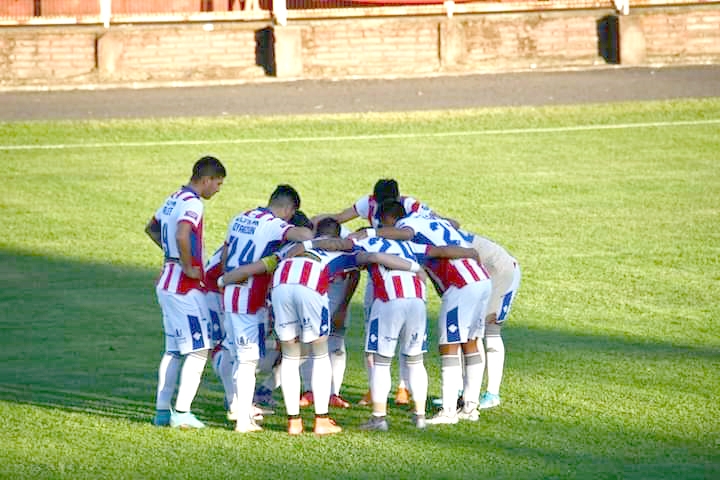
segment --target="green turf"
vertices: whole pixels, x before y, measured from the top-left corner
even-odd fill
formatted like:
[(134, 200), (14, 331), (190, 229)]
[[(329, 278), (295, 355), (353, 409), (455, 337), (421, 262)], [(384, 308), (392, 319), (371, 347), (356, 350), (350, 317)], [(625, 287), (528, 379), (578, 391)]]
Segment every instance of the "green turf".
[[(0, 478), (575, 478), (720, 478), (720, 355), (718, 289), (720, 278), (720, 167), (720, 123), (676, 124), (720, 119), (720, 99), (568, 107), (500, 109), (448, 112), (302, 117), (0, 123), (0, 157), (6, 183), (0, 201), (5, 233), (0, 239), (0, 328), (4, 339), (0, 357)], [(479, 422), (414, 431), (408, 411), (392, 407), (388, 434), (367, 434), (356, 429), (370, 413), (366, 407), (333, 412), (346, 431), (332, 438), (287, 438), (282, 415), (267, 417), (265, 432), (251, 436), (236, 435), (223, 420), (221, 388), (209, 369), (194, 408), (212, 427), (195, 433), (150, 427), (162, 337), (152, 284), (161, 264), (160, 252), (143, 234), (144, 225), (169, 192), (187, 180), (192, 163), (206, 152), (217, 155), (229, 168), (225, 186), (206, 208), (206, 249), (213, 250), (222, 240), (228, 220), (238, 211), (262, 204), (277, 183), (292, 183), (299, 191), (308, 214), (339, 211), (370, 190), (377, 177), (396, 177), (403, 191), (505, 245), (521, 262), (524, 281), (505, 334), (508, 353), (502, 407), (483, 413)], [(354, 301), (345, 395), (356, 401), (366, 389), (361, 352), (361, 291)], [(431, 396), (439, 395), (439, 360), (434, 352), (427, 358)], [(641, 122), (665, 124), (640, 128), (563, 130), (580, 125), (615, 125)], [(430, 319), (437, 314), (438, 300), (429, 301)], [(67, 148), (27, 148), (60, 144)]]

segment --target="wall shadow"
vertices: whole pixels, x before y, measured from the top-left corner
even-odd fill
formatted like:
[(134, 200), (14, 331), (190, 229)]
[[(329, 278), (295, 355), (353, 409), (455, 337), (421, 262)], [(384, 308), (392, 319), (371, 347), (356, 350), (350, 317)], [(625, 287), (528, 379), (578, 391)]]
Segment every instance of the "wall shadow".
[(598, 55), (602, 57), (608, 64), (620, 64), (619, 39), (619, 21), (617, 15), (608, 15), (596, 21), (596, 25), (598, 41)]

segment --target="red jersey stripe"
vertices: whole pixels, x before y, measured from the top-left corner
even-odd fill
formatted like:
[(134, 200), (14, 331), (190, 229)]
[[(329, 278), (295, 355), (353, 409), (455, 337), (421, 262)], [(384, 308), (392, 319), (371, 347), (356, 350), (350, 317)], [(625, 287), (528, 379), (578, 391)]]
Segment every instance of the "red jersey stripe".
[(287, 283), (288, 278), (291, 267), (291, 262), (286, 262), (283, 266), (281, 273), (280, 279), (280, 283)]
[(166, 278), (163, 287), (164, 290), (168, 290), (172, 276), (175, 264), (174, 263), (170, 263)]
[(301, 284), (307, 286), (310, 275), (312, 268), (312, 264), (308, 261), (304, 261), (299, 282)]
[(395, 275), (392, 278), (393, 285), (395, 292), (396, 297), (399, 298), (404, 298), (404, 293), (402, 284), (402, 280), (399, 276)]
[(475, 270), (470, 264), (468, 260), (469, 259), (463, 259), (462, 262), (463, 264), (467, 269), (475, 281), (479, 281), (480, 279), (479, 275), (477, 274)]
[(423, 294), (422, 287), (422, 283), (419, 277), (417, 276), (418, 275), (414, 276), (413, 281), (415, 289), (416, 297), (418, 298), (422, 298), (422, 292)]

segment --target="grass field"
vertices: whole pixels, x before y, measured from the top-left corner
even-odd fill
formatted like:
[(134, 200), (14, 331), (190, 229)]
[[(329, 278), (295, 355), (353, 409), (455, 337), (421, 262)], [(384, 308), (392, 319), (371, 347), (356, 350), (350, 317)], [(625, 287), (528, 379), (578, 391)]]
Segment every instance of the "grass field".
[[(16, 123), (0, 124), (0, 153), (5, 181), (0, 206), (6, 233), (0, 239), (0, 474), (2, 478), (586, 478), (720, 478), (720, 288), (720, 99), (610, 105), (337, 116)], [(163, 342), (152, 283), (161, 263), (160, 251), (142, 233), (146, 222), (168, 193), (187, 180), (192, 163), (206, 152), (217, 155), (229, 169), (224, 189), (206, 204), (206, 249), (213, 250), (222, 240), (228, 220), (238, 211), (263, 204), (276, 183), (290, 183), (299, 190), (306, 213), (339, 211), (370, 190), (377, 177), (396, 177), (403, 191), (505, 245), (523, 265), (523, 284), (506, 330), (507, 364), (501, 407), (482, 413), (480, 422), (413, 430), (408, 411), (392, 407), (388, 434), (367, 434), (356, 429), (369, 415), (367, 407), (333, 412), (346, 431), (332, 438), (287, 438), (282, 414), (266, 418), (266, 432), (251, 436), (236, 435), (224, 420), (220, 387), (209, 368), (194, 409), (212, 428), (189, 432), (151, 427), (157, 367)], [(356, 401), (367, 388), (361, 357), (361, 291), (354, 300), (345, 395)], [(439, 395), (439, 361), (434, 349), (427, 359), (431, 396)], [(438, 300), (431, 298), (428, 318), (437, 314)]]

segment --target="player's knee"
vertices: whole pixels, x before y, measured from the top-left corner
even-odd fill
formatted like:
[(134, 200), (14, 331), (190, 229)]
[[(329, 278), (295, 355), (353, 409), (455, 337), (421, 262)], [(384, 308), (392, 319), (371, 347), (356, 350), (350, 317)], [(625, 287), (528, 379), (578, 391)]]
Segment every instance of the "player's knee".
[(374, 353), (373, 357), (374, 361), (374, 365), (377, 367), (390, 366), (392, 358), (390, 357), (383, 356), (377, 353)]
[(420, 355), (404, 355), (405, 360), (407, 365), (411, 365), (422, 364), (423, 362), (423, 354), (418, 354)]
[(194, 351), (188, 354), (187, 357), (192, 357), (197, 359), (200, 360), (206, 361), (209, 355), (209, 350), (201, 350), (197, 351)]
[(281, 342), (281, 347), (282, 357), (292, 359), (300, 359), (302, 352), (301, 344), (298, 342)]
[(485, 337), (500, 337), (502, 328), (500, 324), (494, 323), (490, 324), (486, 324), (485, 331)]
[(328, 342), (326, 338), (321, 338), (310, 344), (311, 351), (311, 355), (313, 358), (317, 358), (325, 356), (329, 354)]

